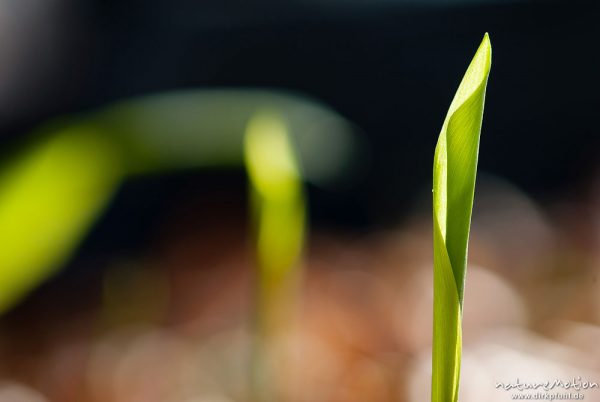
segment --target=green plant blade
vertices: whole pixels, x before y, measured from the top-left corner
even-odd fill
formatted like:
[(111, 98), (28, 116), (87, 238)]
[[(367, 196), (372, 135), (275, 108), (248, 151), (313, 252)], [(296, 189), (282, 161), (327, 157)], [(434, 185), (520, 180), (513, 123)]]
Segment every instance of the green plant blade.
[(264, 277), (277, 282), (278, 278), (288, 275), (290, 270), (295, 266), (303, 246), (305, 211), (302, 183), (293, 146), (290, 141), (287, 128), (278, 114), (262, 113), (250, 120), (245, 138), (245, 162), (252, 189), (255, 214), (257, 218), (257, 258)]
[[(18, 152), (0, 163), (0, 315), (7, 310), (66, 263), (122, 182), (136, 175), (162, 174), (185, 169), (240, 167), (244, 159), (244, 136), (247, 121), (261, 110), (272, 110), (285, 120), (286, 132), (296, 151), (296, 168), (303, 179), (322, 186), (330, 185), (351, 170), (360, 153), (348, 122), (332, 110), (309, 99), (288, 93), (256, 90), (197, 90), (193, 89), (145, 96), (118, 102), (90, 114), (57, 120), (36, 130)], [(290, 214), (294, 222), (303, 222), (303, 205), (295, 211), (271, 208), (266, 219), (271, 234), (282, 221), (275, 214)], [(289, 239), (282, 235), (277, 241), (296, 244), (291, 230)]]
[(259, 113), (250, 120), (245, 137), (245, 161), (251, 188), (253, 217), (256, 240), (256, 257), (258, 268), (256, 307), (254, 320), (255, 340), (253, 351), (251, 374), (251, 390), (254, 401), (268, 402), (281, 400), (278, 387), (283, 381), (280, 367), (284, 359), (280, 350), (281, 335), (289, 329), (293, 319), (301, 275), (300, 258), (304, 242), (306, 211), (302, 180), (297, 163), (295, 152), (289, 137), (288, 128), (279, 113)]
[(144, 96), (118, 102), (87, 116), (86, 122), (93, 123), (110, 133), (126, 154), (128, 172), (133, 174), (203, 167), (237, 167), (242, 165), (244, 158), (243, 142), (247, 122), (262, 111), (269, 110), (285, 118), (288, 134), (294, 145), (298, 166), (304, 180), (322, 186), (332, 185), (342, 177), (351, 173), (351, 169), (359, 163), (362, 153), (351, 126), (343, 117), (323, 105), (291, 93), (247, 89), (243, 90), (227, 89), (198, 90), (190, 89)]
[(99, 214), (108, 203), (121, 178), (120, 160), (111, 143), (104, 138), (103, 133), (86, 126), (72, 126), (36, 144), (11, 162), (0, 175), (0, 242), (2, 249), (0, 256), (0, 313), (4, 312), (20, 299), (31, 287), (33, 283), (39, 282), (60, 267), (68, 258)]
[(434, 267), (434, 315), (432, 377), (432, 402), (453, 402), (457, 401), (462, 342), (461, 323), (470, 226), (478, 158), (479, 142), (484, 106), (487, 81), (491, 65), (491, 44), (486, 33), (462, 80), (446, 116), (435, 151), (433, 175)]

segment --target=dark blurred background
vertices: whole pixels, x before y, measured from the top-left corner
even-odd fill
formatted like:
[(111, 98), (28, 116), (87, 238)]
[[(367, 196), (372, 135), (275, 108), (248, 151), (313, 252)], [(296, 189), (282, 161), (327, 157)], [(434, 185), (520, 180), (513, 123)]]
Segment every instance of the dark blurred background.
[(3, 142), (8, 143), (42, 122), (58, 115), (80, 113), (126, 97), (179, 88), (264, 87), (302, 93), (328, 104), (356, 125), (368, 140), (371, 156), (366, 175), (352, 188), (333, 192), (314, 189), (311, 198), (313, 218), (317, 223), (361, 227), (384, 225), (402, 218), (417, 192), (429, 187), (432, 151), (447, 108), (466, 65), (485, 31), (490, 33), (493, 45), (493, 68), (489, 84), (479, 169), (506, 178), (541, 200), (574, 191), (596, 171), (598, 137), (595, 121), (600, 91), (598, 41), (600, 37), (600, 7), (596, 1), (419, 1), (383, 0), (365, 2), (333, 0), (258, 1), (112, 1), (27, 0), (3, 2), (1, 12), (9, 22), (4, 24), (4, 69), (0, 71), (0, 120)]

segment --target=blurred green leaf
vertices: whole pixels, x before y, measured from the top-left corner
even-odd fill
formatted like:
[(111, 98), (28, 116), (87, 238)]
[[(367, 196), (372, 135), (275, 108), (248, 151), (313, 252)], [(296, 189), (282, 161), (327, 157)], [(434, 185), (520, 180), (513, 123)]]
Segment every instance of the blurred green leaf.
[(305, 180), (327, 186), (349, 173), (360, 158), (361, 150), (357, 145), (348, 122), (329, 108), (312, 100), (289, 93), (255, 90), (184, 90), (174, 92), (150, 95), (123, 101), (110, 106), (90, 116), (89, 120), (112, 135), (126, 152), (128, 168), (131, 173), (143, 173), (186, 168), (225, 166), (241, 167), (244, 160), (244, 138), (247, 122), (262, 110), (270, 110), (285, 118), (289, 138), (296, 151), (298, 168)]
[[(37, 132), (16, 156), (3, 164), (0, 173), (0, 242), (3, 251), (0, 257), (0, 313), (6, 310), (28, 292), (65, 264), (121, 182), (132, 175), (157, 174), (184, 169), (214, 167), (242, 167), (244, 162), (244, 136), (248, 120), (261, 109), (273, 110), (286, 121), (286, 146), (298, 151), (298, 162), (294, 161), (297, 176), (324, 185), (348, 170), (355, 148), (348, 123), (333, 111), (308, 99), (290, 94), (255, 90), (187, 90), (141, 97), (119, 102), (77, 119), (47, 128), (41, 137)], [(269, 233), (280, 229), (280, 222), (304, 222), (303, 203), (294, 210), (272, 207), (264, 214), (264, 243), (281, 242), (280, 250), (297, 243), (298, 228), (274, 239)], [(289, 251), (282, 251), (282, 259), (292, 256)], [(271, 196), (272, 189), (263, 196)]]
[(245, 140), (245, 161), (253, 192), (256, 213), (258, 218), (257, 249), (259, 264), (265, 276), (271, 278), (283, 275), (295, 264), (301, 250), (304, 228), (304, 206), (301, 180), (294, 151), (289, 139), (287, 128), (277, 115), (259, 114), (250, 121)]
[(118, 152), (101, 134), (90, 127), (79, 125), (66, 129), (33, 145), (7, 165), (0, 176), (0, 244), (2, 248), (0, 255), (0, 312), (4, 312), (29, 290), (33, 284), (41, 281), (65, 262), (110, 198), (121, 177), (121, 165)]
[(444, 122), (435, 151), (433, 175), (434, 267), (434, 315), (432, 377), (432, 402), (456, 402), (458, 395), (462, 341), (461, 327), (462, 323), (462, 310), (469, 235), (479, 148), (479, 140), (482, 122), (487, 81), (491, 65), (491, 45), (487, 32), (467, 70), (454, 97)]
[(250, 121), (245, 138), (245, 159), (252, 192), (252, 209), (254, 213), (256, 236), (256, 256), (258, 267), (258, 289), (255, 327), (257, 335), (254, 351), (252, 374), (252, 385), (254, 397), (257, 401), (277, 401), (277, 385), (281, 383), (278, 378), (277, 362), (280, 358), (277, 347), (281, 330), (285, 331), (293, 320), (295, 302), (301, 274), (299, 261), (303, 246), (305, 230), (305, 203), (301, 178), (296, 161), (295, 151), (290, 141), (288, 130), (281, 116), (275, 113), (259, 113)]

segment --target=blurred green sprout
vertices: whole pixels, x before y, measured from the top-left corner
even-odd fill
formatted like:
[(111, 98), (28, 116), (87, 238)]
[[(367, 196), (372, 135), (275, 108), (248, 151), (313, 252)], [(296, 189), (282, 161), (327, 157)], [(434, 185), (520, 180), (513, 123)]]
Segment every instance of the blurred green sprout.
[[(140, 175), (161, 174), (184, 169), (211, 168), (243, 168), (246, 123), (261, 110), (270, 110), (286, 119), (287, 135), (294, 138), (294, 146), (297, 157), (296, 174), (320, 186), (327, 186), (341, 176), (356, 159), (353, 155), (357, 149), (349, 124), (333, 111), (311, 100), (291, 94), (256, 90), (188, 90), (142, 97), (119, 102), (92, 113), (51, 122), (30, 135), (19, 151), (4, 160), (0, 170), (0, 243), (3, 251), (0, 255), (0, 314), (8, 310), (33, 289), (66, 264), (125, 180)], [(265, 213), (263, 243), (273, 242), (272, 231), (279, 223), (273, 218), (274, 208)], [(272, 197), (278, 190), (272, 188), (262, 192), (264, 197)], [(284, 186), (274, 185), (286, 191), (295, 191), (291, 182)], [(294, 228), (289, 234), (277, 239), (294, 243), (293, 239), (283, 240), (298, 231)], [(327, 158), (322, 157), (323, 150), (329, 150)], [(281, 263), (264, 261), (263, 265)]]
[(256, 249), (258, 270), (257, 305), (255, 316), (256, 341), (253, 359), (252, 376), (252, 391), (257, 401), (277, 401), (277, 367), (282, 358), (278, 346), (282, 333), (288, 330), (294, 315), (296, 296), (301, 278), (300, 259), (304, 241), (305, 231), (306, 210), (302, 180), (298, 166), (294, 148), (290, 140), (289, 131), (280, 115), (273, 113), (259, 113), (249, 123), (245, 139), (245, 160), (251, 187), (251, 202), (255, 225)]
[(0, 313), (7, 309), (35, 284), (40, 282), (65, 263), (90, 226), (107, 204), (123, 174), (119, 156), (113, 144), (90, 126), (74, 126), (61, 130), (53, 136), (47, 136), (31, 146), (27, 152), (9, 162), (0, 175), (0, 242), (2, 249), (0, 256)]

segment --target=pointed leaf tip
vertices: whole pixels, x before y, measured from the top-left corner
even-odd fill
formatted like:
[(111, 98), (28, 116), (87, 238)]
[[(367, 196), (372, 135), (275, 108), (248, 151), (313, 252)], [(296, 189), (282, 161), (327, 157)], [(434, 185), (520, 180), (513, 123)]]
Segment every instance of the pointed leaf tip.
[(460, 368), (462, 335), (461, 330), (463, 295), (467, 261), (469, 235), (479, 148), (479, 142), (485, 99), (487, 81), (491, 65), (491, 45), (488, 34), (486, 33), (464, 75), (451, 104), (440, 134), (434, 156), (433, 194), (434, 248), (434, 320), (432, 378), (432, 402), (456, 402), (458, 397), (458, 387)]

